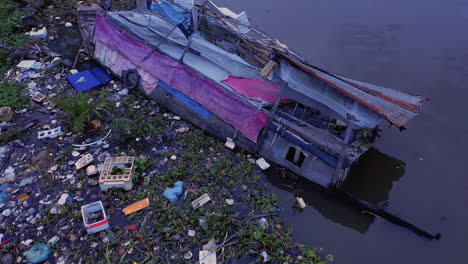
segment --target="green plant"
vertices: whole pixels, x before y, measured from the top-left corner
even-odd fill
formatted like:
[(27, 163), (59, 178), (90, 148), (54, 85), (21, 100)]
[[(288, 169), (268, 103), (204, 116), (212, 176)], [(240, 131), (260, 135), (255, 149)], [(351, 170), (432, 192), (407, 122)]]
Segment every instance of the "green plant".
[(20, 29), (22, 24), (21, 17), (24, 13), (23, 11), (17, 8), (18, 4), (13, 1), (9, 0), (0, 0), (0, 75), (2, 80), (4, 71), (11, 66), (11, 62), (7, 60), (8, 55), (10, 55), (16, 47), (23, 46), (26, 42), (26, 38)]
[(138, 183), (142, 180), (142, 176), (145, 171), (151, 166), (151, 161), (142, 157), (138, 157), (134, 159), (133, 177), (133, 181), (134, 183)]
[(58, 106), (65, 110), (71, 118), (71, 126), (74, 131), (84, 131), (90, 124), (91, 120), (96, 118), (101, 119), (103, 118), (103, 112), (108, 112), (111, 108), (111, 103), (105, 98), (105, 94), (100, 94), (96, 99), (92, 99), (91, 94), (81, 93), (70, 95), (66, 98), (60, 99), (52, 98), (51, 101)]
[(28, 106), (29, 98), (21, 94), (21, 90), (25, 87), (25, 85), (21, 83), (14, 83), (8, 82), (6, 83), (0, 83), (0, 107), (7, 107), (7, 106), (11, 107), (15, 109), (20, 109), (24, 108)]

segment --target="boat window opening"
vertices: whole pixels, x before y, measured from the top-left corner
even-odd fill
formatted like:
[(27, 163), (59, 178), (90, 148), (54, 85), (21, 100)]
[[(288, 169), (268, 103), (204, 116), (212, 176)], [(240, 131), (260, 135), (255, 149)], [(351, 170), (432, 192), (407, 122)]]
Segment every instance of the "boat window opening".
[(300, 151), (300, 149), (298, 154), (297, 151), (296, 147), (290, 145), (288, 151), (286, 155), (286, 160), (292, 163), (300, 168), (305, 160), (306, 156), (303, 151)]
[(306, 106), (296, 102), (293, 102), (285, 104), (281, 104), (277, 112), (281, 117), (300, 126), (305, 126), (296, 120), (298, 120), (320, 129), (328, 132), (328, 124), (332, 121), (329, 117), (324, 115), (319, 111), (314, 109), (309, 106)]

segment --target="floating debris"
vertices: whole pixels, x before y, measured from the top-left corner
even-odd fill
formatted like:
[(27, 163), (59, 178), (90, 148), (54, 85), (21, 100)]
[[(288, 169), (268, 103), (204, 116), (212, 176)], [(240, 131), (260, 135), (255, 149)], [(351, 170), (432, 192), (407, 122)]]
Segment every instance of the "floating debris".
[(97, 201), (83, 206), (81, 207), (81, 211), (84, 225), (86, 230), (88, 234), (92, 234), (109, 228), (109, 222), (106, 215), (103, 205), (101, 201)]
[(149, 198), (144, 198), (146, 199), (141, 200), (126, 207), (122, 210), (126, 216), (132, 213), (143, 209), (149, 206)]
[(177, 181), (174, 185), (174, 187), (172, 188), (168, 188), (163, 192), (163, 196), (167, 198), (171, 203), (175, 203), (183, 193), (184, 182), (182, 181)]
[(210, 196), (206, 193), (204, 194), (198, 198), (196, 200), (192, 201), (191, 206), (192, 204), (193, 209), (196, 209), (202, 206), (211, 200)]

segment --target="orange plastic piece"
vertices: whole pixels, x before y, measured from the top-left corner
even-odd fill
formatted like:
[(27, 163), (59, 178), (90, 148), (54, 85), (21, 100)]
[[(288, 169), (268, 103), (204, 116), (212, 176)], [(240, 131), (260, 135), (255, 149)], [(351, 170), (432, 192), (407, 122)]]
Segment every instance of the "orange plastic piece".
[(29, 195), (25, 193), (22, 194), (17, 198), (19, 202), (21, 202), (25, 201), (29, 199)]
[(145, 208), (149, 206), (149, 198), (145, 198), (145, 199), (139, 201), (132, 204), (128, 206), (122, 210), (126, 216), (127, 215), (128, 215), (135, 212)]

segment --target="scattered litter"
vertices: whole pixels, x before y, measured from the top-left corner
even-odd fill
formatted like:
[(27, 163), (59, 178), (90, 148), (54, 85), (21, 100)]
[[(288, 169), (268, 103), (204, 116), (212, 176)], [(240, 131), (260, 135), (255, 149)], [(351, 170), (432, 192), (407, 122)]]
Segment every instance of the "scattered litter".
[(202, 246), (202, 249), (205, 251), (209, 251), (216, 250), (214, 249), (218, 246), (217, 245), (214, 238), (212, 238), (209, 242)]
[(55, 138), (63, 134), (61, 126), (56, 128), (47, 130), (38, 132), (38, 139), (51, 138)]
[(194, 230), (190, 230), (192, 229), (188, 230), (187, 235), (190, 237), (194, 237), (196, 233), (196, 231)]
[(51, 252), (50, 248), (47, 244), (43, 243), (38, 243), (30, 248), (26, 253), (26, 259), (29, 263), (38, 264), (36, 263), (41, 263), (47, 260)]
[(1, 107), (0, 110), (0, 122), (7, 122), (11, 120), (13, 116), (13, 112), (11, 108), (12, 107)]
[(55, 244), (56, 243), (61, 239), (57, 236), (56, 236), (52, 237), (52, 238), (48, 240), (48, 244)]
[(175, 155), (173, 155), (169, 158), (172, 160), (176, 160), (177, 158), (177, 156)]
[(25, 201), (29, 199), (29, 195), (25, 193), (22, 194), (17, 198), (19, 202), (21, 202)]
[(86, 154), (86, 155), (79, 159), (75, 164), (76, 169), (79, 170), (84, 167), (91, 163), (94, 159), (92, 155), (90, 154)]
[(63, 205), (56, 205), (51, 208), (50, 213), (54, 215), (59, 215), (64, 213), (66, 209)]
[(92, 234), (106, 229), (110, 226), (103, 206), (101, 201), (97, 201), (83, 206), (81, 207), (81, 211), (85, 228), (88, 234)]
[(192, 204), (193, 209), (196, 209), (202, 206), (211, 200), (210, 196), (206, 193), (204, 194), (198, 198), (196, 200), (192, 201), (191, 206)]
[(17, 66), (18, 68), (29, 69), (40, 69), (42, 67), (42, 63), (38, 62), (35, 60), (22, 60)]
[(33, 29), (29, 32), (29, 36), (35, 38), (42, 38), (42, 39), (47, 37), (47, 34), (48, 32), (46, 27), (44, 27), (41, 29), (31, 28)]
[(184, 183), (183, 181), (178, 181), (175, 183), (173, 188), (168, 188), (163, 192), (163, 196), (167, 198), (171, 203), (173, 203), (177, 202), (178, 198), (182, 195), (183, 191)]
[(177, 128), (175, 131), (179, 133), (184, 133), (189, 131), (189, 128), (187, 127), (179, 127), (181, 128)]
[(266, 251), (262, 251), (260, 255), (263, 257), (263, 263), (265, 263), (269, 261), (269, 256), (267, 252)]
[(65, 193), (63, 193), (59, 199), (57, 203), (57, 204), (62, 205), (64, 205), (66, 203), (69, 196), (69, 194)]
[(75, 69), (71, 69), (73, 70), (70, 70), (70, 74), (74, 75), (75, 74), (79, 73), (79, 71)]
[(76, 151), (72, 151), (72, 153), (71, 153), (73, 157), (78, 157), (80, 154), (80, 152)]
[(226, 199), (226, 203), (231, 206), (234, 205), (234, 199)]
[(264, 229), (266, 229), (268, 227), (268, 223), (266, 218), (263, 217), (258, 220), (260, 226)]
[(130, 205), (126, 207), (122, 210), (126, 216), (134, 212), (136, 212), (149, 206), (149, 198), (144, 198), (146, 199), (141, 200)]
[(216, 264), (216, 252), (207, 251), (203, 250), (205, 251), (199, 251), (199, 263), (202, 264)]
[(128, 95), (129, 91), (127, 88), (124, 88), (124, 89), (118, 92), (117, 94), (122, 96), (127, 95)]
[(269, 168), (270, 166), (271, 165), (267, 162), (266, 162), (264, 158), (261, 158), (257, 160), (256, 163), (262, 170), (265, 170)]
[(299, 197), (296, 197), (296, 201), (299, 207), (299, 208), (303, 209), (307, 206), (306, 205), (304, 201), (303, 198)]
[(228, 136), (225, 144), (226, 147), (230, 149), (234, 149), (235, 147), (235, 142), (230, 138)]
[(91, 143), (87, 144), (74, 144), (71, 146), (78, 147), (84, 147), (91, 146), (97, 144), (99, 145), (101, 143), (102, 145), (102, 141), (107, 138), (110, 134), (112, 130), (113, 129), (109, 129), (109, 131), (104, 138), (101, 139)]
[(73, 74), (67, 77), (67, 79), (77, 92), (82, 92), (86, 91), (106, 85), (108, 82), (112, 80), (112, 76), (107, 73), (107, 71), (100, 67), (97, 67), (90, 70), (87, 70)]
[(39, 92), (36, 92), (31, 98), (34, 102), (38, 103), (42, 103), (46, 97), (46, 96)]
[(189, 252), (184, 253), (184, 258), (187, 259), (191, 259), (193, 255), (191, 251), (187, 251)]
[(68, 28), (73, 26), (72, 23), (68, 22), (65, 24), (65, 28), (66, 26)]
[(112, 188), (123, 188), (126, 190), (130, 190), (133, 188), (132, 175), (132, 171), (134, 163), (134, 157), (126, 156), (124, 157), (109, 157), (105, 159), (104, 165), (99, 178), (99, 185), (102, 191), (106, 191)]
[(173, 118), (175, 120), (181, 120), (181, 117), (177, 116), (178, 115), (174, 115)]
[(7, 217), (11, 215), (11, 210), (9, 209), (5, 209), (2, 213), (3, 216)]
[(87, 175), (90, 176), (97, 174), (97, 170), (95, 165), (91, 165), (87, 167), (86, 170)]

